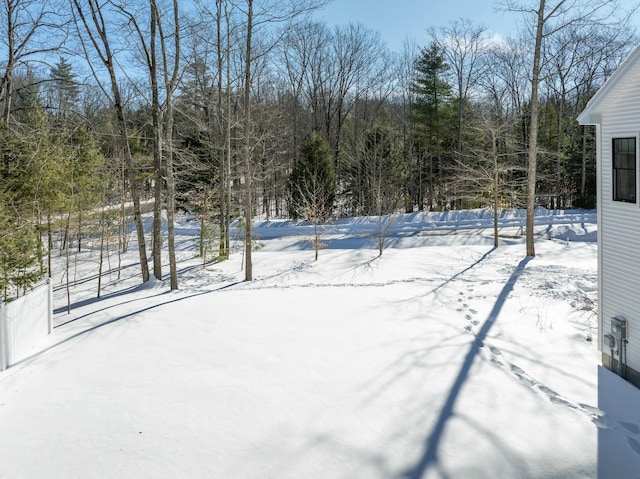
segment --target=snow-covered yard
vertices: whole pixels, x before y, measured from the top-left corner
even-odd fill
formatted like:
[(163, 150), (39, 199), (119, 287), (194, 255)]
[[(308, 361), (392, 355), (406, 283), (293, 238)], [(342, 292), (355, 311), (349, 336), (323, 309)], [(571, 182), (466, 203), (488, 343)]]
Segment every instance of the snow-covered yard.
[(389, 246), (380, 258), (370, 235), (376, 219), (341, 219), (326, 229), (327, 246), (316, 263), (305, 239), (309, 226), (279, 221), (255, 223), (262, 247), (254, 255), (254, 282), (243, 282), (240, 252), (226, 262), (203, 266), (195, 256), (198, 224), (185, 220), (180, 226), (180, 292), (169, 292), (166, 284), (155, 281), (140, 287), (136, 265), (127, 266), (120, 281), (113, 272), (100, 300), (95, 300), (97, 257), (87, 252), (78, 259), (82, 280), (72, 292), (75, 307), (66, 315), (64, 287), (56, 283), (56, 327), (44, 351), (0, 374), (0, 478), (346, 478), (636, 478), (640, 477), (640, 392), (600, 367), (595, 340), (596, 261), (595, 212), (538, 212), (537, 257), (525, 260), (523, 238), (517, 238), (523, 219), (520, 211), (503, 213), (501, 246), (494, 250), (487, 211), (400, 215), (391, 229)]

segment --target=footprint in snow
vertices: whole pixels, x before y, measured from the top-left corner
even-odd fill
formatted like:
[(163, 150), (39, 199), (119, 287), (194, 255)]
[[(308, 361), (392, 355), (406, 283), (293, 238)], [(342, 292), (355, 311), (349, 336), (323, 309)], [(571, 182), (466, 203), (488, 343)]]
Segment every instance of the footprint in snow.
[(585, 411), (598, 417), (602, 416), (604, 414), (603, 411), (596, 407), (581, 403), (579, 405), (581, 409)]
[(490, 349), (491, 353), (497, 356), (502, 355), (502, 354), (501, 350), (495, 347), (491, 346)]
[(542, 385), (539, 385), (538, 388), (541, 391), (551, 397), (552, 396), (559, 396), (558, 393), (553, 390), (552, 389)]
[(476, 313), (477, 315), (477, 310), (473, 309), (469, 309), (469, 311), (470, 313), (475, 315)]
[(537, 382), (528, 376), (522, 369), (517, 366), (513, 364), (510, 364), (510, 368), (511, 370), (517, 378), (523, 382), (528, 386), (532, 388), (536, 385), (537, 385)]
[(605, 418), (600, 416), (596, 416), (592, 418), (593, 425), (594, 423), (598, 429), (610, 429), (612, 426), (610, 422)]
[[(567, 407), (585, 414), (590, 417), (592, 423), (600, 429), (623, 429), (627, 432), (636, 435), (640, 435), (640, 425), (634, 423), (613, 421), (606, 418), (604, 412), (599, 408), (583, 403), (574, 403), (566, 399), (554, 390), (538, 382), (532, 378), (521, 368), (514, 364), (508, 363), (508, 367), (515, 376), (533, 390), (537, 390), (545, 395), (552, 403)], [(640, 455), (640, 440), (633, 437), (627, 436), (627, 441), (634, 452)], [(498, 348), (490, 347), (490, 351), (494, 355), (490, 360), (495, 364), (501, 367), (506, 367), (503, 363), (496, 358), (503, 353)]]
[(578, 406), (556, 394), (557, 395), (551, 395), (550, 394), (549, 399), (552, 403), (565, 406), (571, 409), (578, 410), (579, 410)]
[(515, 376), (533, 389), (537, 389), (547, 397), (552, 403), (564, 406), (587, 414), (592, 417), (592, 421), (599, 427), (605, 427), (604, 424), (599, 422), (600, 418), (599, 416), (600, 410), (591, 406), (583, 404), (576, 404), (566, 399), (554, 390), (538, 382), (534, 379), (527, 375), (525, 371), (515, 365), (511, 364), (510, 367)]

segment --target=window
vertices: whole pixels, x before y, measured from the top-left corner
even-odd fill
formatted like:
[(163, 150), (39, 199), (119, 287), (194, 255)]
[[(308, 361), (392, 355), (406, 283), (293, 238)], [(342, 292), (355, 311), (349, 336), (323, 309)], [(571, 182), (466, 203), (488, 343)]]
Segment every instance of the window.
[(612, 147), (613, 159), (613, 200), (618, 201), (636, 203), (636, 137), (630, 138), (614, 138)]

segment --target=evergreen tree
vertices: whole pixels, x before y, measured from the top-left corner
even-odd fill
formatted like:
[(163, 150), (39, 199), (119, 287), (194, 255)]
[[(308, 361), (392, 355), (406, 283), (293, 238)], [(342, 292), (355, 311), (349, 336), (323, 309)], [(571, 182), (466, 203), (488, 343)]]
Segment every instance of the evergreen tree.
[(25, 222), (5, 193), (0, 192), (0, 298), (4, 301), (22, 294), (36, 282), (41, 276), (40, 270), (37, 266), (38, 262), (38, 238), (36, 229), (29, 224)]
[(327, 219), (331, 216), (335, 195), (335, 171), (329, 145), (318, 133), (312, 133), (303, 143), (301, 151), (302, 156), (301, 161), (295, 164), (291, 175), (292, 207), (290, 213), (293, 218), (301, 217), (308, 219), (309, 214), (307, 210), (311, 202), (319, 209), (316, 213)]
[(317, 133), (313, 133), (302, 143), (301, 160), (295, 164), (291, 176), (291, 190), (292, 198), (290, 210), (292, 218), (302, 218), (314, 225), (314, 235), (312, 242), (314, 247), (316, 261), (318, 254), (318, 249), (322, 246), (318, 226), (332, 217), (336, 190), (334, 165), (329, 145), (325, 139)]
[(45, 120), (36, 97), (32, 95), (32, 88), (17, 90), (14, 104), (17, 114), (12, 117), (19, 120), (14, 128), (0, 128), (0, 176), (2, 180), (0, 184), (0, 289), (2, 297), (6, 299), (17, 296), (32, 286), (46, 272), (42, 263), (42, 246), (38, 231), (40, 216), (40, 197), (54, 195), (57, 190), (44, 183), (41, 178), (50, 176), (46, 164), (51, 154), (46, 147), (47, 140), (42, 128)]
[(404, 148), (405, 141), (395, 121), (397, 117), (395, 112), (386, 104), (382, 104), (370, 119), (364, 120), (371, 125), (362, 131), (359, 118), (348, 119), (344, 126), (341, 152), (342, 160), (340, 165), (343, 170), (338, 176), (342, 178), (340, 182), (340, 209), (350, 215), (375, 215), (392, 213), (401, 207), (406, 209), (409, 202), (409, 166), (408, 155)]
[(42, 107), (40, 85), (42, 78), (38, 77), (32, 69), (28, 68), (15, 75), (13, 80), (14, 84), (14, 91), (11, 112), (13, 119), (17, 124), (16, 128), (21, 129), (28, 128), (32, 125), (39, 125), (44, 116)]
[(420, 162), (416, 177), (419, 182), (418, 208), (422, 209), (424, 205), (424, 191), (427, 190), (426, 202), (429, 208), (433, 207), (435, 200), (435, 188), (434, 181), (437, 177), (441, 183), (444, 168), (443, 161), (447, 137), (451, 135), (446, 123), (451, 119), (452, 108), (450, 104), (451, 94), (451, 86), (445, 81), (445, 74), (449, 67), (444, 60), (442, 53), (436, 43), (431, 43), (430, 47), (422, 49), (418, 58), (415, 63), (415, 76), (412, 88), (415, 95), (415, 101), (412, 106), (413, 114), (412, 119), (416, 126), (420, 151)]
[(72, 66), (63, 56), (50, 71), (49, 104), (48, 106), (51, 110), (51, 115), (57, 123), (65, 126), (78, 101), (80, 90), (77, 82), (75, 73), (73, 73)]

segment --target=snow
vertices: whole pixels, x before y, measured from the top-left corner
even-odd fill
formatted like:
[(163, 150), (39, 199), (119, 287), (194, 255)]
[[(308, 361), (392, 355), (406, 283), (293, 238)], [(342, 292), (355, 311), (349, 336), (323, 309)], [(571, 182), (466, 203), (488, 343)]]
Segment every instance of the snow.
[(163, 478), (186, 477), (237, 478), (635, 478), (640, 477), (640, 391), (598, 365), (595, 312), (597, 272), (594, 211), (536, 211), (537, 257), (524, 259), (523, 211), (501, 212), (501, 245), (494, 249), (489, 211), (398, 214), (389, 232), (389, 245), (380, 258), (373, 238), (380, 218), (343, 218), (324, 228), (326, 247), (315, 262), (308, 242), (312, 226), (288, 221), (255, 221), (261, 248), (254, 253), (254, 282), (244, 282), (240, 247), (228, 261), (203, 265), (197, 252), (197, 222), (183, 218), (178, 226), (180, 291), (169, 292), (166, 280), (140, 284), (134, 248), (130, 249), (120, 280), (115, 271), (103, 278), (102, 298), (96, 299), (97, 254), (87, 249), (77, 258), (78, 282), (72, 292), (72, 312), (66, 315), (66, 293), (59, 272), (55, 277), (55, 329), (43, 351), (0, 374), (0, 478)]

